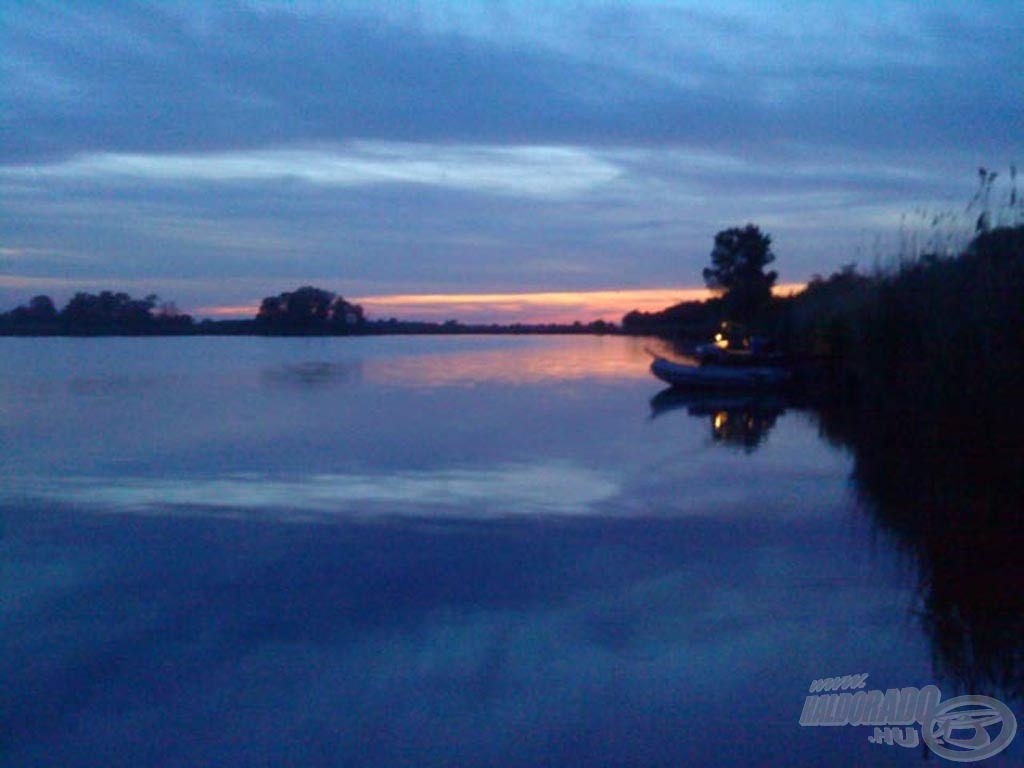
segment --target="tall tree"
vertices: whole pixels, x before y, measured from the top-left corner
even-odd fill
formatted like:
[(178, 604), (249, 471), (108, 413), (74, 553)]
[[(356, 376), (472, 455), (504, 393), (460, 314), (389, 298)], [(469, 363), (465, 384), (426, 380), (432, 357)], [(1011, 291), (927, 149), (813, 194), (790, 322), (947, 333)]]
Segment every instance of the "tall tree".
[(37, 295), (31, 299), (28, 308), (30, 316), (33, 320), (42, 321), (50, 321), (55, 319), (57, 315), (57, 311), (51, 297), (44, 295)]
[(295, 290), (264, 298), (256, 318), (257, 324), (272, 332), (298, 333), (337, 332), (352, 332), (365, 322), (362, 308), (345, 300), (332, 292), (311, 286), (304, 286)]
[(765, 272), (765, 267), (774, 261), (775, 257), (771, 249), (771, 237), (763, 233), (755, 224), (747, 224), (744, 228), (735, 227), (720, 231), (715, 236), (711, 257), (711, 266), (703, 270), (703, 277), (707, 286), (714, 291), (722, 295), (728, 309), (737, 319), (748, 320), (769, 301), (777, 273), (773, 271)]

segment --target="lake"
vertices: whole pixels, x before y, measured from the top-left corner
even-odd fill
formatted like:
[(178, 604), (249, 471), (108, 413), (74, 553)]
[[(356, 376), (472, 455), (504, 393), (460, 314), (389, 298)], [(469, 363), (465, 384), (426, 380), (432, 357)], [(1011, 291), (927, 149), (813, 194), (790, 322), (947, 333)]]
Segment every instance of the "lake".
[[(801, 725), (812, 680), (866, 674), (865, 691), (938, 686), (944, 701), (970, 693), (999, 698), (1019, 718), (1024, 715), (1017, 680), (974, 678), (974, 691), (953, 666), (919, 560), (883, 523), (853, 481), (855, 456), (839, 440), (825, 439), (819, 415), (776, 397), (670, 397), (649, 373), (648, 341), (616, 337), (454, 337), (0, 339), (2, 606), (0, 610), (0, 764), (7, 766), (688, 766), (919, 764), (930, 748), (872, 741), (871, 725)], [(1024, 745), (1019, 738), (984, 765), (1021, 765)], [(965, 728), (968, 736), (1005, 734), (1007, 718), (994, 730)]]

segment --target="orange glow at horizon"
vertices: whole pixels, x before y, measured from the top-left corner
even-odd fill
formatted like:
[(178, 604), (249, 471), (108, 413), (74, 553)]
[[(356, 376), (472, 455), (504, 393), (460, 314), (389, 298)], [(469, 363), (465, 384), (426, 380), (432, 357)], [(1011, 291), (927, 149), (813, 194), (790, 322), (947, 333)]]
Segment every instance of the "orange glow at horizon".
[[(656, 288), (649, 289), (548, 292), (456, 294), (403, 294), (365, 297), (353, 299), (378, 319), (393, 315), (401, 319), (447, 320), (452, 319), (469, 322), (528, 323), (570, 323), (576, 321), (589, 322), (598, 319), (617, 323), (630, 311), (656, 312), (684, 301), (702, 301), (712, 298), (714, 294), (706, 288)], [(775, 286), (774, 295), (784, 296), (797, 292), (806, 286), (802, 282)]]
[(218, 305), (197, 307), (191, 313), (200, 316), (221, 319), (247, 319), (255, 316), (259, 308), (259, 304), (246, 304), (242, 305)]
[(576, 321), (589, 322), (598, 319), (617, 322), (631, 310), (656, 311), (683, 301), (702, 300), (711, 296), (705, 289), (648, 289), (643, 290), (451, 294), (404, 294), (366, 297), (356, 300), (370, 313), (378, 317), (390, 316), (439, 321), (454, 319), (467, 322), (481, 322), (570, 323)]
[[(684, 301), (704, 301), (715, 295), (707, 288), (656, 288), (652, 289), (503, 293), (399, 294), (356, 297), (349, 300), (362, 305), (370, 319), (379, 320), (395, 317), (401, 320), (441, 322), (454, 319), (468, 324), (555, 323), (590, 322), (596, 320), (618, 323), (630, 311), (657, 312)], [(202, 306), (192, 310), (197, 316), (224, 319), (254, 317), (258, 310), (258, 303), (247, 304)], [(805, 283), (789, 283), (776, 286), (773, 291), (776, 296), (790, 295), (804, 289)]]

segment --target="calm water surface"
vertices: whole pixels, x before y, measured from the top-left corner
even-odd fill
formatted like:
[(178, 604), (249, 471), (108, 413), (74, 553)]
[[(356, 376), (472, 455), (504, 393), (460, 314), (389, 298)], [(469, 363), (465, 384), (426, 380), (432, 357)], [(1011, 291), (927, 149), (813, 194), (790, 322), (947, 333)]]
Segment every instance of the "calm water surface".
[[(867, 672), (869, 689), (939, 684), (945, 697), (998, 691), (951, 689), (920, 622), (921, 589), (914, 563), (870, 522), (851, 484), (851, 456), (820, 438), (815, 415), (782, 403), (661, 398), (641, 341), (615, 338), (390, 338), (0, 339), (0, 511), (0, 764), (14, 766), (329, 766), (620, 766), (918, 764), (929, 750), (870, 744), (871, 727), (800, 727), (800, 716), (812, 679)], [(1020, 764), (1020, 740), (984, 765)]]

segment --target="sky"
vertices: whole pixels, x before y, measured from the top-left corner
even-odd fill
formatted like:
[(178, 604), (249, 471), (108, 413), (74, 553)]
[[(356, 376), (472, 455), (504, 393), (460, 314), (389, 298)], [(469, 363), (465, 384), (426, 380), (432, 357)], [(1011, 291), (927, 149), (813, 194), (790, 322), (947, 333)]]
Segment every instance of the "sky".
[(202, 317), (247, 313), (264, 297), (310, 283), (363, 303), (369, 316), (484, 321), (618, 318), (630, 308), (654, 309), (698, 295), (716, 231), (752, 222), (771, 235), (780, 283), (800, 283), (853, 262), (866, 269), (930, 242), (962, 236), (980, 165), (1000, 172), (994, 195), (1008, 195), (1009, 166), (1024, 159), (1024, 5), (1019, 2), (695, 2), (307, 1), (95, 2), (6, 2), (0, 14), (0, 311), (45, 292), (62, 304), (74, 291), (121, 290), (140, 296), (153, 292)]

